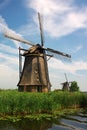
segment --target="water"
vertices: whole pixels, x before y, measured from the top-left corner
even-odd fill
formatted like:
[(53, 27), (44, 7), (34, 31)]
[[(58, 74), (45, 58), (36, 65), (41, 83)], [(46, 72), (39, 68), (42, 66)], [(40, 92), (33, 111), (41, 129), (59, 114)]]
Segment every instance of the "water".
[(13, 122), (5, 120), (3, 121), (2, 119), (0, 122), (0, 130), (87, 130), (87, 114), (85, 114), (79, 113), (78, 115), (74, 116), (67, 116), (63, 118), (51, 120), (50, 119), (40, 120), (35, 120), (23, 119), (19, 121), (15, 122)]

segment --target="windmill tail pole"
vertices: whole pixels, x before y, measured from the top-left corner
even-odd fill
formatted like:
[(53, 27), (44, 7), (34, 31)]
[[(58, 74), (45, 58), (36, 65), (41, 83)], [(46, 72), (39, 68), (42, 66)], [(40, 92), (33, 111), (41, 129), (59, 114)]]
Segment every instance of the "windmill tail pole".
[(4, 36), (13, 40), (15, 40), (19, 42), (21, 42), (25, 44), (27, 44), (33, 46), (34, 46), (34, 44), (28, 41), (17, 36), (18, 37), (14, 36), (9, 36), (8, 34), (4, 34)]
[(21, 52), (21, 48), (19, 46), (19, 78), (20, 80), (22, 69), (22, 57)]

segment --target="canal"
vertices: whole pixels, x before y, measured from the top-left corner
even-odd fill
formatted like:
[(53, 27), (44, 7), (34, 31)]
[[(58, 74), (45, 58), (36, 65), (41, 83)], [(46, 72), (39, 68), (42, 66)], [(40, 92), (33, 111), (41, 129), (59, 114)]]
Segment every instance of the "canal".
[(56, 118), (52, 119), (48, 118), (49, 119), (35, 120), (24, 119), (14, 122), (6, 120), (0, 120), (0, 130), (87, 130), (87, 114), (80, 113), (78, 114), (73, 116), (67, 115), (69, 116), (65, 116), (61, 118)]

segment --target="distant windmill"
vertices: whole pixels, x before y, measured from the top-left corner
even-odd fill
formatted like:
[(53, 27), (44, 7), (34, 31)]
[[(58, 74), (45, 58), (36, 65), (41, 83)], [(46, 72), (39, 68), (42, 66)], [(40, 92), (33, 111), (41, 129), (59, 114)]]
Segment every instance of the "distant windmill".
[[(40, 29), (41, 41), (41, 44), (34, 44), (24, 39), (17, 38), (14, 36), (10, 36), (7, 34), (5, 34), (5, 37), (7, 37), (11, 39), (16, 40), (23, 43), (27, 44), (31, 46), (28, 50), (21, 48), (19, 48), (19, 65), (20, 79), (18, 85), (18, 90), (21, 91), (38, 92), (47, 92), (51, 90), (51, 86), (49, 78), (47, 62), (47, 57), (52, 57), (52, 56), (56, 57), (56, 55), (59, 56), (70, 59), (71, 57), (71, 55), (67, 54), (64, 53), (50, 48), (45, 48), (44, 45), (43, 33), (42, 26), (41, 17), (39, 12), (38, 15)], [(21, 57), (24, 56), (25, 58), (23, 69), (22, 70), (22, 66), (21, 63), (22, 65)], [(21, 55), (21, 51), (24, 51), (23, 55), (22, 53)], [(50, 52), (50, 56), (49, 54)]]
[(63, 91), (69, 91), (70, 89), (70, 84), (74, 81), (69, 82), (67, 77), (66, 73), (64, 73), (66, 81), (66, 82), (61, 83), (63, 87), (62, 88)]

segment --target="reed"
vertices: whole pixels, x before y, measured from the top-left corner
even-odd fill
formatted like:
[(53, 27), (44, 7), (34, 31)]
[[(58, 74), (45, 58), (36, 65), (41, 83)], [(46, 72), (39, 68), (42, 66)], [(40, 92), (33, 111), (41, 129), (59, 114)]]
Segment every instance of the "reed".
[(54, 111), (58, 111), (62, 109), (71, 108), (75, 108), (79, 106), (80, 107), (87, 107), (87, 93), (75, 92), (76, 93), (68, 92), (57, 92), (41, 93), (32, 93), (24, 92), (20, 92), (9, 90), (7, 91), (0, 91), (0, 114), (7, 115), (5, 114), (12, 115), (17, 115), (24, 114), (22, 115), (37, 113), (53, 113)]

